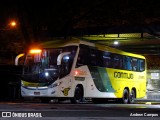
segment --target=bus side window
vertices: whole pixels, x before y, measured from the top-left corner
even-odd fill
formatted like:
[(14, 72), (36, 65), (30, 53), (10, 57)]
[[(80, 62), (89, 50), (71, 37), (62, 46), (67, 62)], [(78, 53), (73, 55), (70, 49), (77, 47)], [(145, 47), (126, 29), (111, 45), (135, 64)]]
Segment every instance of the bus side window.
[(97, 60), (97, 66), (104, 67), (103, 64), (103, 51), (98, 50), (97, 53), (97, 57), (96, 62)]
[(139, 60), (140, 72), (141, 70), (141, 72), (145, 70), (145, 60)]
[(138, 71), (138, 60), (136, 58), (132, 58), (132, 70), (134, 71)]
[(123, 58), (124, 65), (123, 63), (124, 67), (124, 69), (128, 70), (132, 70), (131, 61), (131, 57), (125, 56)]
[(90, 52), (90, 60), (89, 64), (92, 66), (96, 66), (103, 67), (103, 52), (99, 50), (93, 49), (91, 47)]
[(121, 69), (122, 69), (122, 59), (121, 55), (114, 54), (113, 57), (114, 64), (114, 68)]
[(112, 66), (112, 60), (111, 53), (107, 52), (104, 52), (103, 55), (103, 67), (106, 67), (111, 68)]
[(91, 52), (90, 56), (90, 65), (93, 66), (97, 66), (97, 52), (96, 54), (97, 51), (93, 49), (91, 49), (91, 50), (90, 54)]
[(87, 65), (89, 60), (89, 50), (88, 49), (84, 47), (80, 47), (79, 55), (78, 56), (77, 60), (76, 67), (81, 67), (79, 66)]
[(103, 66), (106, 67), (110, 68), (110, 60), (111, 58), (107, 56), (103, 56)]

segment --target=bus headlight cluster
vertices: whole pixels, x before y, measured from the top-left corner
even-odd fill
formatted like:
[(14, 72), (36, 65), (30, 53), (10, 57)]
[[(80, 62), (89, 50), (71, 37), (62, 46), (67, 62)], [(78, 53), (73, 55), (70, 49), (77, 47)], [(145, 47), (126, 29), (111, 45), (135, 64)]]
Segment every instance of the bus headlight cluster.
[(54, 83), (47, 87), (51, 88), (59, 86), (59, 85), (63, 83), (61, 82), (57, 83)]

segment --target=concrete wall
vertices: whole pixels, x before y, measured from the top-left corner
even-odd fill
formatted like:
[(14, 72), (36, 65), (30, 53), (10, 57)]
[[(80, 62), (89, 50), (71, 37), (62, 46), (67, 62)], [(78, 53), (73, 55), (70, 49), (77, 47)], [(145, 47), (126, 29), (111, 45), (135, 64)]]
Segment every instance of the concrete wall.
[(149, 99), (158, 99), (156, 100), (160, 99), (160, 70), (149, 69), (148, 71), (147, 69), (147, 94), (146, 98)]

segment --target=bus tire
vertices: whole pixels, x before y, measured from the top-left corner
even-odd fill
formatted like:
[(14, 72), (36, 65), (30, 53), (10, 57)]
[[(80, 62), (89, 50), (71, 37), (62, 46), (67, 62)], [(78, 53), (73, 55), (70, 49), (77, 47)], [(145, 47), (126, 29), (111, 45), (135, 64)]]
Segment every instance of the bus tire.
[(129, 103), (132, 104), (133, 104), (136, 97), (135, 91), (132, 89), (129, 95)]
[(83, 90), (79, 87), (77, 86), (75, 90), (74, 96), (75, 97), (71, 98), (71, 103), (75, 104), (79, 103), (83, 101)]
[(125, 88), (123, 92), (122, 103), (127, 104), (129, 101), (129, 91), (126, 89)]

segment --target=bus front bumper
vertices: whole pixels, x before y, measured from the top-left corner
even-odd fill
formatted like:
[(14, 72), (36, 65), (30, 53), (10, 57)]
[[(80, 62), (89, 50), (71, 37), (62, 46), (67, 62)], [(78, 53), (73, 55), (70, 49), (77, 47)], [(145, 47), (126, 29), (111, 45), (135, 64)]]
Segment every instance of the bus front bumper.
[(21, 86), (21, 93), (22, 97), (56, 97), (56, 90), (52, 88), (44, 87), (27, 87)]

